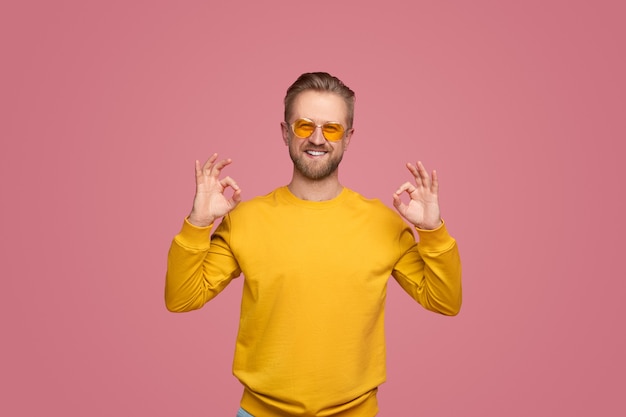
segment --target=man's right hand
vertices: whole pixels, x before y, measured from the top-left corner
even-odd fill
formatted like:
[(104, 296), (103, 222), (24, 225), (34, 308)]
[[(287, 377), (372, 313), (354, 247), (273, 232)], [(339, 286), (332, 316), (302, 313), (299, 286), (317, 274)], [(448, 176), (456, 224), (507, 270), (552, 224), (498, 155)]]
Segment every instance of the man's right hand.
[[(239, 187), (231, 177), (219, 178), (222, 169), (231, 163), (231, 158), (216, 162), (218, 156), (217, 153), (212, 155), (201, 168), (200, 163), (197, 159), (195, 163), (196, 179), (196, 192), (192, 210), (187, 220), (192, 224), (199, 227), (206, 227), (211, 225), (216, 219), (225, 215), (229, 212), (240, 202), (241, 196), (241, 191)], [(231, 187), (234, 191), (232, 196), (229, 200), (224, 194), (227, 187)]]

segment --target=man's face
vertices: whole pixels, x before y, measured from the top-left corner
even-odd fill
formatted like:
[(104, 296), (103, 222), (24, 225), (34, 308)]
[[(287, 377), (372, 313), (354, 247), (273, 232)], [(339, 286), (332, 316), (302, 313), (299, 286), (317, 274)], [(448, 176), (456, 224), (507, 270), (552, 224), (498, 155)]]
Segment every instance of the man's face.
[[(335, 93), (323, 92), (309, 90), (301, 93), (294, 100), (289, 120), (282, 124), (283, 139), (289, 148), (289, 152), (295, 168), (295, 174), (311, 180), (320, 180), (335, 174), (344, 153), (348, 146), (353, 130), (348, 128), (347, 121), (347, 106), (343, 98)], [(329, 122), (337, 122), (343, 125), (346, 130), (343, 138), (339, 141), (332, 142), (325, 139), (320, 128), (316, 128), (312, 135), (307, 138), (298, 138), (291, 129), (291, 123), (300, 118), (307, 118), (319, 125)]]

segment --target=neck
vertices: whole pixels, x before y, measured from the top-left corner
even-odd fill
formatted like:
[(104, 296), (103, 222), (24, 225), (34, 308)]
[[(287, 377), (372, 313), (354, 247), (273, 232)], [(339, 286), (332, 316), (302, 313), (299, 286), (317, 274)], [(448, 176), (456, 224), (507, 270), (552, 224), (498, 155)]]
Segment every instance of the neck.
[(335, 198), (342, 192), (343, 188), (338, 179), (338, 176), (336, 172), (332, 175), (323, 179), (315, 180), (303, 177), (294, 172), (291, 182), (288, 185), (290, 192), (295, 196), (303, 200), (312, 201), (327, 201)]

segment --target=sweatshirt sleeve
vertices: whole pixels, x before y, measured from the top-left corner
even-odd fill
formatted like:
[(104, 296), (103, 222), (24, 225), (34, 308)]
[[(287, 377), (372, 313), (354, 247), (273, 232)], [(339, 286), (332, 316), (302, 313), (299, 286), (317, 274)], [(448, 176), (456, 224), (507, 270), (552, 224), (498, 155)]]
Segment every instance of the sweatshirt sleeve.
[(183, 312), (197, 309), (216, 296), (235, 278), (241, 274), (240, 268), (229, 247), (230, 233), (230, 221), (228, 216), (222, 220), (212, 237), (211, 233), (212, 225), (207, 227), (197, 227), (185, 220), (181, 230), (174, 238), (171, 244), (168, 255), (165, 289), (165, 303), (168, 310), (174, 312)]
[(410, 228), (403, 231), (400, 241), (402, 247), (410, 247), (403, 254), (396, 264), (392, 274), (403, 289), (426, 309), (446, 315), (455, 315), (459, 313), (462, 301), (461, 270), (461, 264), (460, 257), (456, 242), (448, 233), (444, 223), (439, 228), (432, 230), (426, 230), (416, 229), (419, 236), (419, 243), (415, 243)]

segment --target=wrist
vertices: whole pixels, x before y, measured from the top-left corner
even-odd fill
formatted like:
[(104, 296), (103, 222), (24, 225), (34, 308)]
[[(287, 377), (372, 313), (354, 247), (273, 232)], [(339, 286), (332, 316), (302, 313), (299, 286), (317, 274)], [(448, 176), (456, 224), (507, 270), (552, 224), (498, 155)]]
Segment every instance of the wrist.
[(193, 212), (187, 217), (187, 221), (192, 225), (196, 227), (202, 228), (211, 226), (214, 223), (215, 219), (208, 218), (204, 217), (205, 218), (200, 218), (196, 216), (195, 217)]
[(440, 228), (443, 223), (443, 222), (441, 218), (436, 222), (428, 223), (414, 224), (414, 225), (417, 229), (429, 231), (427, 230), (435, 230), (439, 228)]

